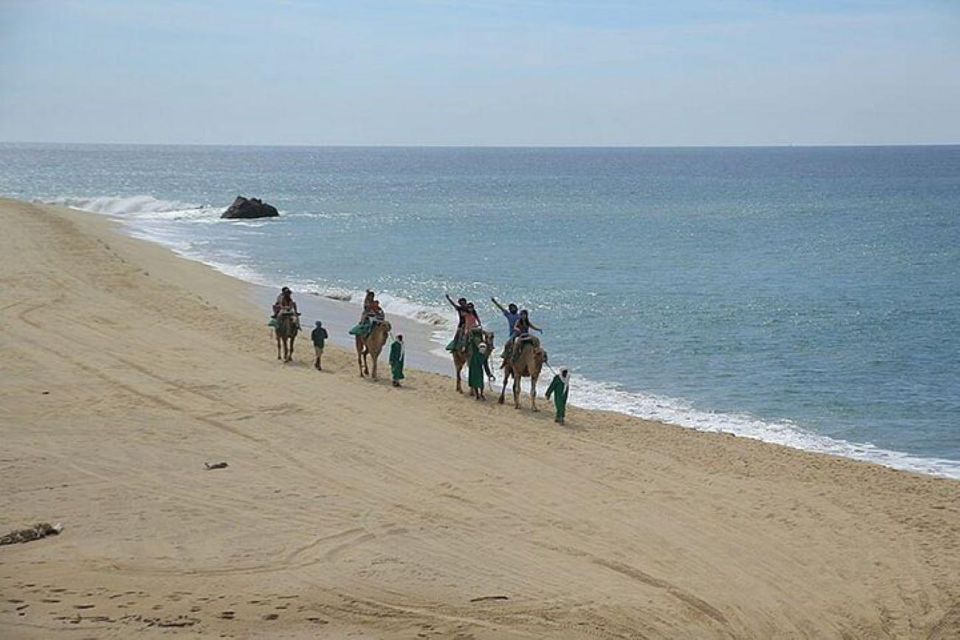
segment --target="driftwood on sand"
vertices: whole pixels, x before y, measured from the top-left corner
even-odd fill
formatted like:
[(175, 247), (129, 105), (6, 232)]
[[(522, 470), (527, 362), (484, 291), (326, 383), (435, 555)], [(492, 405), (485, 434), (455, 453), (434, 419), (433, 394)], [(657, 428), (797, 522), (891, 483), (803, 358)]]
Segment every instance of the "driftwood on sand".
[(52, 525), (48, 523), (40, 523), (31, 527), (13, 531), (1, 537), (0, 538), (0, 545), (6, 545), (27, 542), (37, 540), (52, 535), (58, 535), (63, 529), (63, 525), (59, 523)]
[(229, 463), (225, 462), (217, 462), (212, 464), (205, 462), (205, 466), (207, 470), (220, 469), (227, 468)]

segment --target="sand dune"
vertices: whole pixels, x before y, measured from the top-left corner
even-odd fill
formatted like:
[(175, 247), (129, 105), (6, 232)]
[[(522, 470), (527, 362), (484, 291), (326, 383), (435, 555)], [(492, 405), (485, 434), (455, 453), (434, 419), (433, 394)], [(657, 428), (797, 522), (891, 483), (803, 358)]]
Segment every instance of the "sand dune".
[[(311, 370), (305, 341), (292, 365), (277, 363), (262, 311), (252, 305), (246, 285), (149, 244), (123, 237), (103, 217), (0, 200), (0, 533), (42, 521), (64, 523), (61, 536), (0, 548), (0, 638), (96, 637), (381, 638), (960, 638), (960, 483), (603, 413), (571, 410), (566, 428), (556, 427), (549, 414), (476, 403), (453, 392), (450, 378), (411, 371), (405, 389), (358, 379), (351, 354), (331, 349), (324, 374)], [(223, 460), (227, 469), (206, 470), (203, 463)]]

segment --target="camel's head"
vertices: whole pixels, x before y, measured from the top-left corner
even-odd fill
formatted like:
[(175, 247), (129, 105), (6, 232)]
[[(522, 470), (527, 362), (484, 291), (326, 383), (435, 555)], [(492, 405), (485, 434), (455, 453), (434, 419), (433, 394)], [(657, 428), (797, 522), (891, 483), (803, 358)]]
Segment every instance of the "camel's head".
[(494, 332), (490, 331), (485, 331), (483, 336), (485, 345), (488, 352), (493, 350), (494, 346), (494, 336), (495, 338)]

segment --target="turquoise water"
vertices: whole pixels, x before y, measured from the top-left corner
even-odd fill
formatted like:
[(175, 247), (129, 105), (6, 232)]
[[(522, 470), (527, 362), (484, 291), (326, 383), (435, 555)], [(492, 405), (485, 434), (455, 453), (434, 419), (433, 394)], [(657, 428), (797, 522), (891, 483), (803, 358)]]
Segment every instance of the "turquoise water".
[[(392, 312), (445, 327), (444, 291), (479, 301), (482, 318), (496, 329), (506, 328), (488, 298), (518, 302), (542, 328), (552, 363), (570, 366), (575, 374), (571, 401), (710, 430), (721, 430), (960, 479), (960, 147), (683, 149), (524, 149), (233, 147), (0, 145), (0, 194), (59, 203), (118, 216), (132, 231), (254, 282), (340, 295), (374, 287)], [(284, 212), (276, 221), (220, 222), (217, 214), (238, 194), (261, 196)]]

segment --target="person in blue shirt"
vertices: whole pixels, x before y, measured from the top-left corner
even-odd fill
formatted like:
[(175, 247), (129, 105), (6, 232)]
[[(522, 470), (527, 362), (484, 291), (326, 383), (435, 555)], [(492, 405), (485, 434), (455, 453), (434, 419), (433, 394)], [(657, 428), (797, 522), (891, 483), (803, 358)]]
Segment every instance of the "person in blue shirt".
[(519, 318), (519, 313), (517, 305), (513, 303), (509, 303), (506, 309), (494, 298), (492, 296), (491, 300), (496, 307), (502, 312), (508, 323), (508, 330), (507, 334), (508, 338), (513, 336), (516, 323)]

